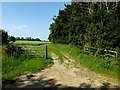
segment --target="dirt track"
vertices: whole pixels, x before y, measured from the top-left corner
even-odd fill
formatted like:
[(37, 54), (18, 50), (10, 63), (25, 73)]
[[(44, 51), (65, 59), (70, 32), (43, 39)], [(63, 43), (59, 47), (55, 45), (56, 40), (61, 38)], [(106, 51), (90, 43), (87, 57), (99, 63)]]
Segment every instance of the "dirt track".
[[(101, 75), (87, 69), (79, 65), (77, 65), (73, 64), (75, 63), (74, 60), (69, 57), (69, 55), (65, 54), (64, 55), (69, 59), (64, 59), (64, 63), (61, 63), (58, 57), (53, 53), (51, 53), (51, 57), (53, 58), (54, 64), (52, 67), (48, 68), (45, 69), (38, 73), (34, 74), (23, 75), (19, 77), (19, 80), (12, 84), (8, 84), (3, 87), (8, 88), (35, 88), (52, 87), (56, 87), (60, 88), (69, 87), (86, 88), (116, 88), (118, 85), (118, 83), (112, 82), (111, 83), (112, 79), (105, 77), (101, 76)], [(75, 67), (74, 67), (74, 65), (77, 66)], [(76, 68), (76, 67), (80, 67), (78, 68)]]

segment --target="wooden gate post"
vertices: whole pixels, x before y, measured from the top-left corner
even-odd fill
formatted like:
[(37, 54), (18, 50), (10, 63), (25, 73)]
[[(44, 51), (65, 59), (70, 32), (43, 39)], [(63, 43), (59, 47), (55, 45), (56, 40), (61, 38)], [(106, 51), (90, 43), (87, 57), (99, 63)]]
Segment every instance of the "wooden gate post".
[(45, 59), (47, 59), (47, 45), (46, 48), (46, 54)]

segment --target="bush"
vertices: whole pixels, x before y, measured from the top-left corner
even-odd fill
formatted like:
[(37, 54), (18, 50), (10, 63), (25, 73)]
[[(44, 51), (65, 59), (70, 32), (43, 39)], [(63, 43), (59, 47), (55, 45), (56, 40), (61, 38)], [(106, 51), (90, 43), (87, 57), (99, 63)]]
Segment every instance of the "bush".
[[(2, 33), (2, 44), (7, 44), (8, 43), (8, 33), (5, 31), (6, 30), (0, 29), (0, 33)], [(1, 34), (0, 34), (1, 35)]]

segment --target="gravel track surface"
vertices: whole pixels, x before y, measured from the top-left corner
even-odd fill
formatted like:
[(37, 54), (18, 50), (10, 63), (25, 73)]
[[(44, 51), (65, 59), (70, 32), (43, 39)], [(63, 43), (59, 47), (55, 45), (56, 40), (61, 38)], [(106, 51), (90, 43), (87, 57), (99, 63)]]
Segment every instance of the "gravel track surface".
[(114, 81), (110, 78), (105, 77), (99, 74), (89, 70), (83, 67), (79, 64), (75, 64), (75, 61), (68, 55), (64, 53), (62, 53), (67, 59), (64, 58), (64, 63), (61, 63), (59, 59), (54, 53), (50, 53), (50, 54), (53, 59), (54, 65), (52, 67), (48, 68), (45, 69), (38, 73), (33, 74), (29, 73), (27, 75), (23, 75), (18, 78), (15, 83), (11, 84), (7, 84), (2, 87), (7, 88), (36, 88), (53, 87), (64, 88), (68, 87), (83, 88), (115, 88), (117, 87), (118, 89), (118, 83), (116, 82), (112, 82)]

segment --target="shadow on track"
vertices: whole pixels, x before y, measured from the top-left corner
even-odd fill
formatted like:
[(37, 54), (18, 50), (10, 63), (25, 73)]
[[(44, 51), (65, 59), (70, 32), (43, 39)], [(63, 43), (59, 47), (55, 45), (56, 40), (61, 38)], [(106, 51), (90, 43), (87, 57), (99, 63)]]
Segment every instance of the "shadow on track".
[[(33, 76), (28, 76), (28, 78), (26, 81), (25, 79), (24, 82), (29, 80), (30, 81), (28, 85), (24, 85), (24, 83), (22, 83), (23, 81), (17, 81), (13, 83), (15, 84), (11, 83), (7, 84), (6, 88), (4, 84), (2, 90), (9, 90), (9, 89), (13, 90), (16, 89), (14, 90), (19, 89), (21, 90), (26, 89), (31, 89), (29, 90), (33, 89), (31, 90), (36, 89), (43, 89), (47, 88), (52, 89), (56, 89), (61, 90), (59, 89), (64, 89), (64, 88), (69, 90), (73, 89), (72, 90), (76, 89), (74, 90), (78, 89), (77, 90), (83, 89), (94, 90), (95, 89), (96, 90), (97, 88), (92, 88), (92, 85), (85, 83), (81, 83), (79, 87), (75, 88), (77, 87), (67, 86), (63, 85), (59, 83), (60, 84), (55, 84), (58, 82), (54, 79), (46, 79), (46, 77), (41, 77), (38, 79), (36, 80), (31, 78), (35, 77)], [(110, 83), (102, 83), (104, 84), (100, 87), (98, 87), (102, 90), (109, 90), (109, 89), (113, 90), (118, 90), (118, 86), (114, 86), (117, 88), (112, 89), (114, 88), (111, 89), (111, 87)], [(23, 87), (20, 87), (21, 86)]]

